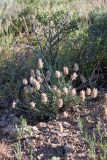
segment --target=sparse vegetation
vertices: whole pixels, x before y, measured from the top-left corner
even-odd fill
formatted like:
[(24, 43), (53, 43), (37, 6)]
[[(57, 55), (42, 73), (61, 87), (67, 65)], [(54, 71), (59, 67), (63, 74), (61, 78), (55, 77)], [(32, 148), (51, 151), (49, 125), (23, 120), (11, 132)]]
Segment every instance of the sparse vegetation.
[[(4, 1), (0, 1), (0, 107), (1, 111), (0, 126), (2, 134), (0, 132), (0, 145), (3, 152), (0, 152), (0, 158), (5, 159), (10, 157), (10, 148), (14, 148), (11, 154), (12, 158), (17, 160), (28, 159), (32, 160), (36, 158), (38, 160), (47, 159), (80, 159), (107, 160), (107, 128), (106, 124), (107, 118), (107, 77), (107, 28), (107, 2), (102, 0), (82, 0), (84, 1), (73, 0), (8, 0)], [(51, 152), (50, 149), (55, 151), (55, 155), (46, 154), (44, 150)], [(68, 141), (67, 137), (72, 138), (72, 136), (68, 136), (66, 132), (74, 135), (72, 144), (70, 138)], [(79, 147), (74, 136), (75, 132), (79, 143)], [(53, 147), (53, 141), (60, 145)], [(6, 123), (6, 118), (10, 113), (10, 118)], [(17, 115), (14, 120), (9, 120), (16, 115)], [(75, 153), (76, 144), (78, 151)], [(90, 125), (93, 129), (90, 133)], [(71, 155), (67, 154), (70, 149)], [(83, 154), (78, 153), (80, 149)], [(4, 126), (9, 126), (10, 123), (10, 129)], [(76, 125), (80, 125), (78, 130)], [(47, 137), (49, 133), (51, 138)], [(94, 106), (93, 109), (89, 105)], [(60, 153), (56, 150), (59, 149)], [(94, 116), (93, 116), (92, 111), (93, 110)], [(36, 132), (36, 138), (34, 132)], [(54, 131), (54, 137), (52, 134)], [(38, 146), (38, 140), (40, 143)]]

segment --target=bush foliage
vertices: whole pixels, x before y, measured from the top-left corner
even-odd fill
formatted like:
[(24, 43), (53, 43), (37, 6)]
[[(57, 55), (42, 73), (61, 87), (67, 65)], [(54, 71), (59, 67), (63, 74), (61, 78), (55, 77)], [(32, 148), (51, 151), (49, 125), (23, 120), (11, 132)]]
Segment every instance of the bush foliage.
[[(13, 4), (12, 0), (8, 8), (8, 0), (0, 9), (1, 20), (0, 25), (0, 44), (1, 42), (0, 51), (0, 68), (1, 76), (0, 80), (2, 84), (0, 87), (1, 92), (2, 91), (0, 96), (2, 101), (5, 99), (9, 99), (12, 101), (17, 98), (19, 88), (20, 88), (23, 77), (28, 77), (31, 69), (35, 69), (35, 64), (37, 59), (40, 58), (45, 59), (46, 63), (46, 69), (61, 70), (65, 64), (70, 68), (72, 68), (74, 63), (78, 63), (80, 67), (81, 73), (87, 80), (91, 75), (91, 79), (94, 77), (95, 73), (99, 71), (107, 72), (107, 63), (106, 44), (107, 12), (106, 8), (102, 7), (92, 8), (87, 12), (83, 7), (83, 13), (78, 7), (78, 3), (75, 1), (70, 1), (68, 0), (64, 1), (60, 0), (46, 1), (45, 0), (35, 1), (30, 0), (28, 1), (15, 1), (15, 12), (11, 10)], [(86, 9), (89, 4), (84, 2), (84, 4), (81, 4), (81, 8), (85, 5)], [(91, 80), (87, 84), (90, 86)], [(103, 62), (103, 68), (101, 64), (102, 64)]]

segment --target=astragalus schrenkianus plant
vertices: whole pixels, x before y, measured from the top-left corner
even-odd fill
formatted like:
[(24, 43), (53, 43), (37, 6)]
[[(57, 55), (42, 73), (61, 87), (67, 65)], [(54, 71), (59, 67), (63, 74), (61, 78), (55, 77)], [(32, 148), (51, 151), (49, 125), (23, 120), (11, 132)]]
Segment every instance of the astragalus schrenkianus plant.
[(79, 68), (78, 64), (74, 63), (74, 67), (72, 70), (66, 66), (65, 65), (61, 71), (52, 69), (48, 70), (45, 66), (45, 61), (43, 61), (40, 57), (37, 62), (37, 66), (35, 66), (35, 70), (31, 70), (30, 75), (28, 78), (24, 77), (22, 81), (22, 85), (23, 85), (21, 93), (21, 97), (18, 102), (14, 101), (11, 107), (15, 108), (15, 107), (19, 106), (20, 109), (31, 110), (34, 115), (37, 115), (43, 118), (46, 117), (50, 117), (54, 115), (56, 115), (61, 111), (63, 111), (70, 108), (75, 109), (78, 104), (80, 104), (85, 101), (86, 97), (91, 95), (93, 98), (97, 98), (98, 91), (95, 87), (92, 91), (89, 87), (86, 91), (84, 90), (78, 91), (78, 87), (76, 86), (76, 82), (79, 77), (80, 77), (79, 72)]

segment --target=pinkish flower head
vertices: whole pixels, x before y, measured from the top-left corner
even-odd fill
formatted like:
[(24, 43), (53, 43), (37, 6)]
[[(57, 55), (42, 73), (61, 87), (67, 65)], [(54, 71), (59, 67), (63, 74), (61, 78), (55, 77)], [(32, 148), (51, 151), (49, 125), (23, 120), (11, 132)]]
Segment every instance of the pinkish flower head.
[(57, 87), (55, 84), (53, 87), (52, 85), (52, 89), (55, 93), (56, 92), (58, 88)]
[(80, 71), (79, 70), (79, 65), (76, 63), (75, 62), (73, 70), (76, 72)]
[(27, 79), (23, 79), (23, 84), (25, 85), (29, 84), (28, 83)]
[(71, 76), (71, 80), (74, 81), (72, 80), (76, 80), (78, 75), (77, 75), (75, 71)]
[(47, 71), (46, 74), (46, 80), (49, 81), (50, 81), (51, 76), (51, 72), (49, 71)]
[(84, 102), (86, 98), (85, 93), (85, 91), (83, 89), (80, 93), (80, 97), (83, 102)]
[(74, 88), (72, 89), (71, 90), (71, 94), (72, 96), (76, 96), (77, 93), (75, 88)]
[(41, 96), (41, 102), (44, 104), (46, 104), (48, 100), (47, 95), (44, 93), (42, 93)]
[(69, 74), (69, 70), (67, 66), (65, 66), (64, 65), (63, 70), (64, 75), (68, 75)]
[(38, 68), (41, 69), (43, 68), (44, 64), (41, 58), (39, 58), (38, 61)]
[(32, 109), (34, 109), (36, 104), (37, 103), (31, 102), (30, 104)]
[(35, 78), (31, 77), (30, 78), (30, 83), (35, 86), (36, 89), (39, 90), (40, 90), (40, 85), (39, 80), (38, 82)]
[(63, 87), (63, 92), (66, 94), (68, 94), (68, 88), (67, 87)]
[(60, 71), (56, 71), (55, 74), (56, 78), (58, 78), (58, 80), (61, 76), (61, 72)]
[(63, 105), (63, 101), (60, 97), (58, 100), (57, 98), (57, 105), (60, 109)]
[(98, 96), (98, 91), (95, 87), (92, 91), (92, 97), (95, 98)]
[(89, 96), (91, 95), (91, 90), (92, 89), (88, 88), (86, 90), (86, 95)]

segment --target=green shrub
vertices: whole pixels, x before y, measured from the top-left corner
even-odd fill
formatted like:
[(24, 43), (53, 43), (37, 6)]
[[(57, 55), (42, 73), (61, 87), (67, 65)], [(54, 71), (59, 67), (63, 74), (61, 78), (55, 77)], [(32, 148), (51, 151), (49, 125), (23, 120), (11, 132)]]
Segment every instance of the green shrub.
[[(35, 58), (32, 62), (32, 53), (36, 57), (41, 57), (47, 61), (47, 66), (51, 68), (61, 70), (65, 63), (71, 69), (75, 61), (78, 63), (81, 69), (81, 74), (85, 76), (87, 79), (91, 77), (90, 76), (96, 69), (97, 64), (100, 64), (101, 60), (105, 67), (107, 62), (106, 45), (106, 10), (101, 9), (97, 9), (90, 13), (87, 19), (84, 14), (80, 15), (80, 11), (75, 7), (71, 7), (73, 3), (67, 0), (65, 1), (61, 0), (51, 1), (47, 1), (43, 0), (39, 1), (23, 1), (23, 2), (19, 0), (17, 4), (22, 6), (21, 10), (14, 13), (8, 14), (7, 11), (3, 20), (5, 28), (3, 27), (0, 33), (0, 44), (1, 42), (0, 51), (0, 62), (1, 64), (0, 69), (2, 73), (1, 76), (2, 81), (5, 82), (1, 88), (4, 88), (4, 92), (1, 92), (1, 99), (6, 98), (10, 95), (10, 89), (12, 100), (17, 95), (16, 91), (18, 87), (16, 87), (16, 80), (19, 87), (20, 82), (24, 76), (28, 76), (31, 67), (33, 69)], [(23, 60), (23, 64), (18, 61), (18, 62), (13, 58), (19, 56), (17, 57), (23, 57), (18, 59)], [(18, 51), (20, 52), (15, 51), (15, 47), (18, 45), (23, 47)], [(29, 51), (29, 55), (27, 59), (22, 55)], [(7, 22), (10, 25), (6, 25)], [(65, 8), (65, 3), (67, 4)], [(27, 49), (29, 45), (29, 50)], [(32, 26), (35, 25), (35, 28)], [(28, 67), (29, 65), (30, 62), (30, 67)], [(3, 13), (2, 12), (1, 17)]]
[[(107, 64), (107, 52), (106, 54), (107, 50), (107, 9), (102, 8), (98, 8), (96, 9), (92, 12), (90, 13), (89, 22), (90, 22), (89, 25), (89, 40), (88, 38), (89, 44), (88, 43), (87, 53), (89, 58), (89, 62), (90, 61), (95, 64), (95, 63), (100, 61), (102, 65), (103, 62), (103, 67), (105, 66), (106, 68)], [(101, 68), (103, 69), (102, 66)]]
[[(76, 82), (74, 82), (77, 77), (77, 76), (75, 73), (73, 76), (74, 79), (71, 80), (68, 75), (70, 74), (69, 71), (68, 67), (63, 68), (63, 73), (59, 71), (51, 70), (46, 70), (49, 68), (45, 68), (44, 63), (41, 58), (40, 60), (39, 58), (37, 69), (31, 71), (30, 77), (26, 78), (26, 76), (23, 80), (23, 83), (20, 94), (19, 101), (19, 105), (18, 103), (19, 108), (26, 110), (29, 112), (30, 111), (32, 115), (36, 115), (36, 117), (42, 118), (42, 119), (51, 117), (56, 116), (59, 112), (70, 108), (75, 109), (76, 104), (80, 103), (81, 102), (79, 97), (76, 93), (76, 90), (72, 87), (76, 86), (72, 84)], [(12, 107), (17, 107), (15, 106), (14, 106), (14, 102)], [(43, 67), (44, 65), (44, 69)]]

